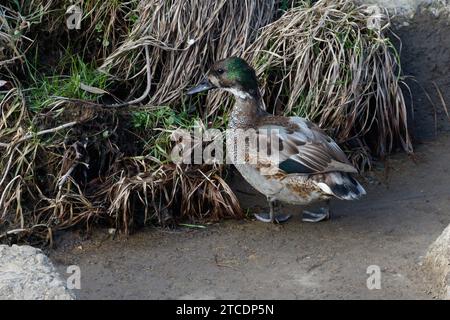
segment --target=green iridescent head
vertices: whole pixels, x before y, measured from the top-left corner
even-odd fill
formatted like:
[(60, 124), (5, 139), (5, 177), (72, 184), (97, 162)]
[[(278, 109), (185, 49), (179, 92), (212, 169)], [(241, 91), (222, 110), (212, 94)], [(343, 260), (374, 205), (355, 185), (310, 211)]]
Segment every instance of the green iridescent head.
[(258, 81), (254, 69), (244, 60), (238, 57), (232, 57), (219, 61), (212, 66), (208, 72), (206, 78), (197, 86), (189, 90), (188, 94), (192, 94), (216, 88), (227, 90), (239, 97), (243, 97), (247, 95), (255, 97), (259, 96)]

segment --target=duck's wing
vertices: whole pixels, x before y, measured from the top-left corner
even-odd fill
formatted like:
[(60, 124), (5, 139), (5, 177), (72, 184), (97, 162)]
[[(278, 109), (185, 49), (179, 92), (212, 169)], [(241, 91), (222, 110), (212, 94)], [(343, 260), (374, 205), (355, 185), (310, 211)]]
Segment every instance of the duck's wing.
[(258, 159), (258, 163), (268, 163), (287, 174), (316, 174), (336, 171), (339, 172), (358, 173), (357, 169), (351, 164), (342, 149), (321, 129), (310, 121), (299, 117), (283, 118), (284, 122), (280, 124), (279, 117), (274, 117), (272, 122), (270, 118), (268, 118), (256, 128), (259, 141), (259, 146), (268, 144), (271, 148), (271, 152), (268, 154), (264, 152), (257, 152)]

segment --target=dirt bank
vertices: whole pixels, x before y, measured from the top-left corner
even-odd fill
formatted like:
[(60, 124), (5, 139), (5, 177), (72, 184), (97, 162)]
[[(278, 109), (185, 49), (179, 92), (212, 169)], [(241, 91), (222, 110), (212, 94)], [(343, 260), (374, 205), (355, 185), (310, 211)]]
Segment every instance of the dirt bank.
[[(408, 23), (395, 31), (402, 40), (403, 44), (401, 58), (404, 74), (415, 78), (406, 80), (413, 93), (413, 105), (415, 116), (412, 122), (414, 129), (414, 137), (418, 140), (428, 140), (434, 138), (438, 132), (450, 132), (450, 122), (448, 118), (440, 96), (436, 88), (440, 90), (448, 110), (450, 106), (450, 80), (449, 76), (450, 70), (450, 20), (446, 17), (437, 17), (427, 10), (416, 14)], [(433, 103), (431, 103), (423, 89), (428, 93)]]

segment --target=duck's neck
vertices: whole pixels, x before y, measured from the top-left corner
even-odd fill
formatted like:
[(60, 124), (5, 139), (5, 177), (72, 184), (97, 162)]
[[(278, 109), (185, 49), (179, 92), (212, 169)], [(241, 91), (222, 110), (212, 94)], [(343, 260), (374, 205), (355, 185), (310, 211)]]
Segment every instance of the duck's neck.
[(255, 120), (267, 113), (261, 108), (263, 107), (262, 98), (259, 92), (254, 94), (247, 93), (239, 91), (233, 92), (232, 90), (228, 90), (234, 94), (236, 101), (234, 105), (231, 113), (229, 122), (228, 127), (233, 129), (240, 128), (246, 128), (251, 127)]

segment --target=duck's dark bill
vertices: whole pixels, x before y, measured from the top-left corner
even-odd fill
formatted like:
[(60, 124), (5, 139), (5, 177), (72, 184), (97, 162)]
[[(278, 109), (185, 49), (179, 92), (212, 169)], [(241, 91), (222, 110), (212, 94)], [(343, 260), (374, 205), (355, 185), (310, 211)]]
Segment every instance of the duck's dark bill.
[(215, 88), (215, 86), (210, 83), (207, 79), (205, 79), (201, 82), (195, 87), (191, 89), (187, 92), (188, 95), (192, 95), (200, 92), (209, 90)]

